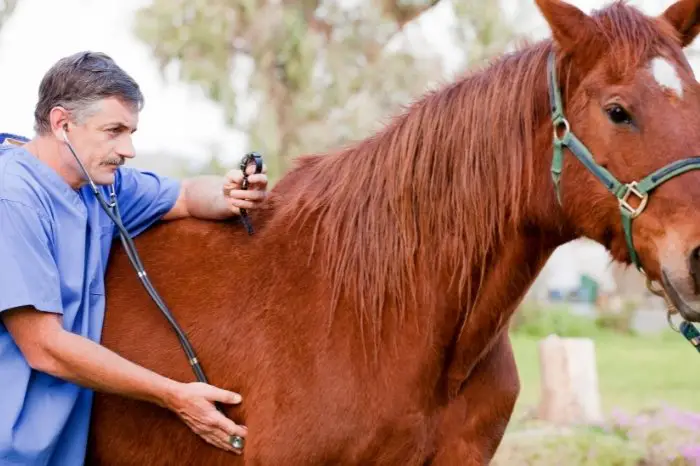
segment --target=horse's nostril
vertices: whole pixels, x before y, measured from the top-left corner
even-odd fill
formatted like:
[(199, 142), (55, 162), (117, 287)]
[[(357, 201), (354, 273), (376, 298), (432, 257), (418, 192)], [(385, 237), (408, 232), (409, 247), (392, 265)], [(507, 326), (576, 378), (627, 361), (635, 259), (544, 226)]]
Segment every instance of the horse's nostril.
[(690, 257), (691, 267), (696, 264), (700, 263), (700, 246), (699, 246), (692, 250)]
[(694, 282), (694, 288), (695, 294), (700, 294), (700, 245), (691, 251), (689, 259), (689, 270)]

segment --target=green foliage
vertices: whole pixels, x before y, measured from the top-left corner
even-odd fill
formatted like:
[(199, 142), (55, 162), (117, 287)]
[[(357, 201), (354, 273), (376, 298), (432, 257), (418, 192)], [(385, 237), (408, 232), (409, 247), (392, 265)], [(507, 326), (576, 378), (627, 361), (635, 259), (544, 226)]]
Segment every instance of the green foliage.
[[(511, 325), (511, 337), (521, 383), (521, 391), (511, 425), (492, 464), (496, 466), (519, 464), (542, 466), (553, 464), (619, 466), (682, 466), (700, 463), (700, 403), (697, 397), (697, 388), (700, 383), (700, 372), (691, 370), (698, 354), (682, 337), (669, 329), (659, 334), (636, 334), (631, 329), (636, 304), (630, 300), (619, 311), (605, 306), (594, 315), (577, 315), (566, 305), (545, 306), (526, 301), (514, 316)], [(565, 337), (590, 337), (595, 343), (596, 366), (605, 420), (601, 425), (554, 426), (533, 417), (542, 395), (539, 350), (540, 341), (552, 333)]]
[(700, 459), (700, 413), (682, 411), (671, 407), (665, 407), (632, 415), (617, 408), (601, 426), (582, 426), (566, 429), (539, 427), (511, 433), (507, 435), (492, 464), (496, 466), (516, 464), (525, 464), (533, 466), (559, 464), (574, 466), (686, 466), (695, 465)]
[(613, 310), (608, 308), (596, 307), (592, 311), (596, 315), (576, 315), (567, 304), (542, 305), (532, 302), (525, 302), (514, 315), (511, 325), (511, 331), (527, 336), (538, 337), (545, 337), (551, 334), (556, 334), (562, 337), (592, 337), (602, 336), (612, 333), (626, 335), (636, 335), (637, 333), (634, 327), (634, 319), (636, 308), (636, 304), (630, 301), (625, 303), (620, 310)]
[[(609, 332), (602, 332), (592, 338), (595, 346), (596, 365), (603, 409), (606, 413), (617, 407), (633, 412), (650, 409), (656, 409), (670, 403), (683, 409), (700, 412), (700, 398), (696, 395), (700, 381), (700, 371), (693, 370), (698, 358), (697, 352), (683, 337), (668, 329), (659, 335), (643, 334), (636, 336), (622, 335)], [(532, 337), (517, 333), (510, 333), (521, 383), (521, 391), (516, 407), (515, 420), (526, 418), (539, 402), (541, 395), (541, 380), (539, 346), (542, 337)]]
[(604, 308), (598, 310), (595, 323), (598, 328), (609, 330), (617, 333), (633, 335), (637, 333), (633, 326), (636, 305), (633, 301), (628, 301), (623, 306), (621, 310), (617, 311)]
[(497, 453), (497, 458), (491, 463), (495, 466), (517, 465), (546, 466), (557, 464), (571, 466), (639, 466), (644, 457), (644, 449), (638, 445), (632, 444), (617, 434), (606, 432), (600, 429), (580, 429), (573, 434), (567, 433), (537, 436), (531, 436), (525, 440), (514, 436), (513, 440), (508, 439)]
[(562, 337), (595, 337), (604, 331), (598, 326), (596, 321), (590, 317), (573, 314), (566, 305), (543, 306), (532, 303), (525, 303), (515, 314), (510, 328), (514, 333), (526, 336), (543, 338), (554, 333)]
[(594, 337), (597, 371), (605, 420), (601, 425), (558, 427), (532, 417), (541, 398), (539, 350), (540, 338), (512, 332), (511, 338), (521, 383), (521, 391), (509, 429), (494, 461), (493, 466), (526, 465), (543, 466), (552, 464), (569, 466), (590, 465), (680, 466), (700, 464), (700, 400), (697, 396), (697, 388), (700, 383), (700, 371), (693, 370), (698, 354), (683, 338), (669, 329), (660, 335), (631, 335), (602, 331)]

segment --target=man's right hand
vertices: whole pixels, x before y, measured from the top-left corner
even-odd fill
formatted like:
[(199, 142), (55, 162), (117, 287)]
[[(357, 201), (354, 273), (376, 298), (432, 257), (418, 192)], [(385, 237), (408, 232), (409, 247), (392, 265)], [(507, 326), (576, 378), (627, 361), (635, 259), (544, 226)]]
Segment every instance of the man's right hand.
[(99, 391), (152, 402), (169, 409), (178, 414), (191, 429), (209, 443), (225, 450), (241, 454), (240, 450), (232, 448), (229, 436), (236, 435), (245, 438), (248, 430), (243, 426), (238, 426), (215, 408), (214, 401), (235, 405), (241, 402), (241, 395), (202, 383), (182, 383), (169, 379), (125, 359), (106, 348), (88, 339), (64, 330), (61, 324), (61, 316), (56, 313), (38, 311), (25, 306), (0, 313), (0, 321), (4, 324), (32, 368), (70, 382)]
[(177, 414), (190, 428), (194, 432), (207, 442), (215, 446), (241, 455), (242, 451), (233, 447), (230, 442), (231, 436), (235, 435), (245, 438), (247, 434), (247, 428), (236, 424), (215, 408), (214, 402), (218, 402), (230, 404), (237, 404), (241, 402), (241, 398), (239, 394), (221, 389), (213, 386), (198, 382), (178, 384), (173, 394), (167, 401), (167, 407)]

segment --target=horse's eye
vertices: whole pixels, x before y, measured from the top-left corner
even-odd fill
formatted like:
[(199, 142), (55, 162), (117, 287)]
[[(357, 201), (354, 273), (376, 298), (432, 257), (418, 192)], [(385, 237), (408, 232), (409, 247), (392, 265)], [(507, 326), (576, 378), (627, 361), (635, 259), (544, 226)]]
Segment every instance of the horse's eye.
[(606, 112), (610, 120), (614, 123), (619, 125), (632, 123), (632, 118), (628, 112), (621, 106), (617, 104), (615, 104), (606, 108)]

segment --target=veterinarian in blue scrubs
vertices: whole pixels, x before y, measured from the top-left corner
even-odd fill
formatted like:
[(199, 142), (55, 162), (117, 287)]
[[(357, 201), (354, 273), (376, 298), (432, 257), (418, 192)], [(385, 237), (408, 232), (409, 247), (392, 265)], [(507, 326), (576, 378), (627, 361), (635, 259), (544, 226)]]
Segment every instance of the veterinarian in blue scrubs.
[(205, 384), (175, 382), (130, 362), (99, 345), (105, 309), (104, 272), (116, 228), (97, 201), (67, 144), (69, 140), (93, 181), (108, 199), (107, 186), (114, 184), (124, 224), (130, 235), (138, 235), (157, 222), (192, 216), (218, 220), (240, 213), (240, 208), (256, 209), (264, 199), (267, 182), (265, 173), (249, 175), (249, 190), (240, 190), (243, 173), (235, 169), (223, 177), (198, 177), (181, 181), (122, 166), (125, 161), (135, 156), (131, 136), (136, 129), (143, 98), (138, 85), (108, 55), (84, 52), (61, 59), (47, 72), (41, 83), (35, 114), (36, 135), (30, 140), (18, 137), (2, 137), (0, 148), (0, 465), (25, 465), (76, 466), (84, 463), (88, 434), (93, 390), (102, 390), (156, 403), (177, 413), (197, 435), (220, 448), (239, 453), (230, 443), (231, 435), (245, 437), (247, 431), (217, 411), (213, 402), (240, 403), (240, 395)]

